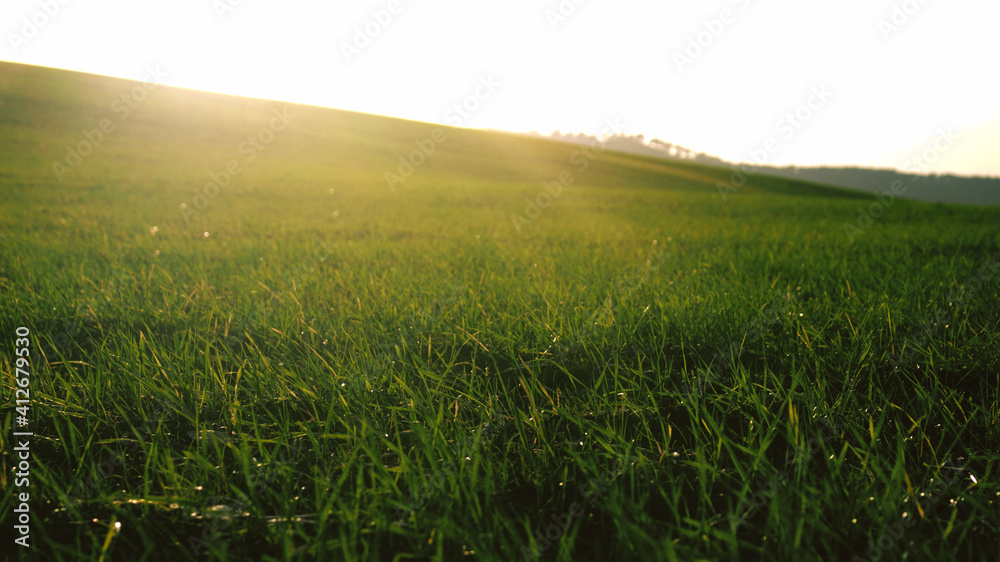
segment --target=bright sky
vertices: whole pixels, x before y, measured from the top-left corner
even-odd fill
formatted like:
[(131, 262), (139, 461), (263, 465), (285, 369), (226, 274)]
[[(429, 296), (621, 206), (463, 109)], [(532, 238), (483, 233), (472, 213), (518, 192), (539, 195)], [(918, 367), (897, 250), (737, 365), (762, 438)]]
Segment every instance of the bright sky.
[(1000, 176), (1000, 3), (996, 0), (840, 0), (836, 2), (769, 0), (654, 1), (650, 0), (366, 0), (327, 2), (316, 0), (104, 0), (5, 0), (0, 6), (0, 59), (137, 79), (144, 79), (146, 65), (160, 65), (170, 85), (257, 97), (271, 98), (469, 127), (548, 132), (555, 130), (601, 134), (610, 118), (625, 124), (626, 133), (641, 133), (734, 161), (758, 160), (775, 165), (854, 164)]

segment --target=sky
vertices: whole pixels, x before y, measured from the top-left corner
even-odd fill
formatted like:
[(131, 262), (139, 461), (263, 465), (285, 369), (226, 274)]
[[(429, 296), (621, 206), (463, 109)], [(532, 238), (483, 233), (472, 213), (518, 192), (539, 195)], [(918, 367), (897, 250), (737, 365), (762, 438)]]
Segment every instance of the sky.
[(850, 165), (897, 168), (910, 171), (1000, 176), (1000, 35), (994, 30), (1000, 16), (998, 0), (840, 0), (836, 2), (769, 0), (652, 1), (648, 0), (379, 0), (369, 1), (269, 0), (5, 0), (0, 7), (0, 59), (135, 79), (145, 78), (148, 65), (159, 65), (168, 85), (324, 106), (457, 126), (517, 131), (605, 133), (613, 121), (628, 134), (642, 134), (730, 160), (783, 166)]

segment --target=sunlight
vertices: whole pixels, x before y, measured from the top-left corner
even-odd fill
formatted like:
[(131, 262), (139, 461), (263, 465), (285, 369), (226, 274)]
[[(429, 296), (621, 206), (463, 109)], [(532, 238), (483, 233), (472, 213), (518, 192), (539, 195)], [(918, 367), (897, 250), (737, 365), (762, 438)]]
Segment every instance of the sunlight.
[[(751, 161), (765, 148), (767, 164), (896, 166), (944, 125), (967, 133), (958, 151), (934, 164), (930, 170), (997, 174), (995, 125), (982, 133), (1000, 98), (1000, 76), (982, 65), (996, 58), (989, 22), (1000, 18), (1000, 4), (976, 1), (976, 17), (937, 3), (894, 4), (852, 0), (821, 12), (791, 1), (724, 0), (714, 5), (679, 5), (645, 1), (628, 10), (607, 2), (514, 0), (498, 7), (451, 0), (429, 3), (383, 0), (334, 5), (300, 2), (273, 4), (227, 0), (140, 4), (119, 0), (92, 7), (67, 4), (50, 17), (31, 1), (9, 2), (0, 7), (0, 19), (11, 22), (4, 59), (139, 79), (146, 64), (157, 63), (169, 71), (168, 84), (222, 93), (299, 102), (455, 126), (549, 133), (555, 130), (599, 134), (603, 120), (612, 117), (629, 124), (629, 130), (733, 161)], [(817, 86), (834, 93), (789, 132), (787, 116), (795, 114)], [(770, 152), (765, 147), (772, 138), (777, 145)], [(488, 92), (479, 84), (492, 82)]]

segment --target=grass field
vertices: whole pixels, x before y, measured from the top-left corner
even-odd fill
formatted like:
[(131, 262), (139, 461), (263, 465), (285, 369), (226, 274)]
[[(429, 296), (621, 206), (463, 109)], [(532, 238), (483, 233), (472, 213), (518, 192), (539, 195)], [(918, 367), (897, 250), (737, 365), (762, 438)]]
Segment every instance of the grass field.
[[(994, 560), (1000, 547), (1000, 263), (1000, 211), (897, 200), (852, 240), (844, 227), (877, 200), (842, 190), (759, 176), (723, 198), (716, 187), (732, 170), (667, 162), (551, 142), (276, 102), (237, 98), (4, 63), (0, 67), (0, 332), (3, 336), (3, 527), (16, 525), (17, 493), (30, 491), (30, 551), (4, 543), (11, 556), (43, 560), (859, 560)], [(29, 328), (30, 424), (17, 425), (15, 340), (19, 326)], [(31, 431), (30, 489), (15, 486), (17, 431)]]

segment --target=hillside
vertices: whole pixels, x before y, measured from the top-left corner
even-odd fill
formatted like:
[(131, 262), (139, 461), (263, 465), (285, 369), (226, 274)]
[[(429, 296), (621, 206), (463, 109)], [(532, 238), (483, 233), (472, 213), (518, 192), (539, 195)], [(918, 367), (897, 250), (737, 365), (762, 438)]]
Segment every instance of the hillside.
[[(885, 198), (755, 173), (738, 190), (720, 189), (731, 169), (611, 151), (589, 152), (579, 145), (265, 100), (239, 98), (44, 68), (0, 63), (0, 332), (9, 344), (1, 359), (3, 388), (0, 523), (13, 529), (23, 491), (13, 433), (30, 431), (31, 560), (633, 560), (813, 560), (861, 556), (916, 560), (985, 560), (997, 551), (1000, 372), (1000, 210)], [(886, 530), (906, 525), (906, 539), (881, 540)], [(30, 405), (15, 409), (16, 390), (30, 390)]]
[(906, 186), (903, 197), (922, 201), (974, 205), (1000, 205), (1000, 178), (949, 174), (910, 173), (891, 169), (878, 169), (858, 167), (784, 167), (728, 162), (720, 158), (693, 151), (682, 146), (653, 139), (647, 142), (643, 135), (631, 135), (619, 134), (603, 139), (581, 134), (563, 134), (556, 132), (550, 135), (541, 135), (537, 133), (525, 133), (529, 138), (549, 138), (577, 144), (590, 144), (601, 143), (606, 149), (675, 161), (688, 162), (717, 167), (742, 170), (746, 173), (782, 177), (866, 193), (878, 194), (890, 191), (893, 184), (898, 181)]
[[(187, 195), (187, 186), (202, 184), (207, 174), (232, 159), (243, 161), (249, 156), (238, 149), (250, 134), (268, 126), (273, 112), (286, 107), (295, 121), (260, 153), (261, 162), (281, 161), (286, 169), (337, 171), (332, 182), (387, 191), (386, 172), (399, 174), (408, 168), (398, 159), (420, 149), (436, 151), (411, 179), (394, 184), (416, 190), (441, 172), (453, 181), (541, 184), (555, 179), (565, 169), (586, 186), (610, 185), (624, 179), (637, 188), (717, 191), (714, 182), (729, 175), (728, 169), (662, 161), (615, 152), (596, 158), (569, 144), (525, 139), (506, 134), (468, 130), (281, 102), (248, 99), (167, 87), (136, 88), (140, 83), (10, 63), (0, 63), (3, 118), (6, 126), (0, 172), (14, 179), (39, 184), (87, 185), (115, 173), (115, 166), (153, 164), (149, 178)], [(807, 184), (762, 176), (751, 181), (748, 190), (827, 195), (849, 195)], [(95, 149), (95, 157), (84, 157), (77, 168), (68, 148), (89, 142), (85, 132), (99, 129), (100, 120), (108, 118), (113, 128)], [(160, 163), (136, 148), (155, 139)], [(434, 129), (441, 129), (444, 142), (435, 140)], [(180, 168), (165, 162), (185, 162)], [(63, 167), (53, 170), (54, 161)]]

